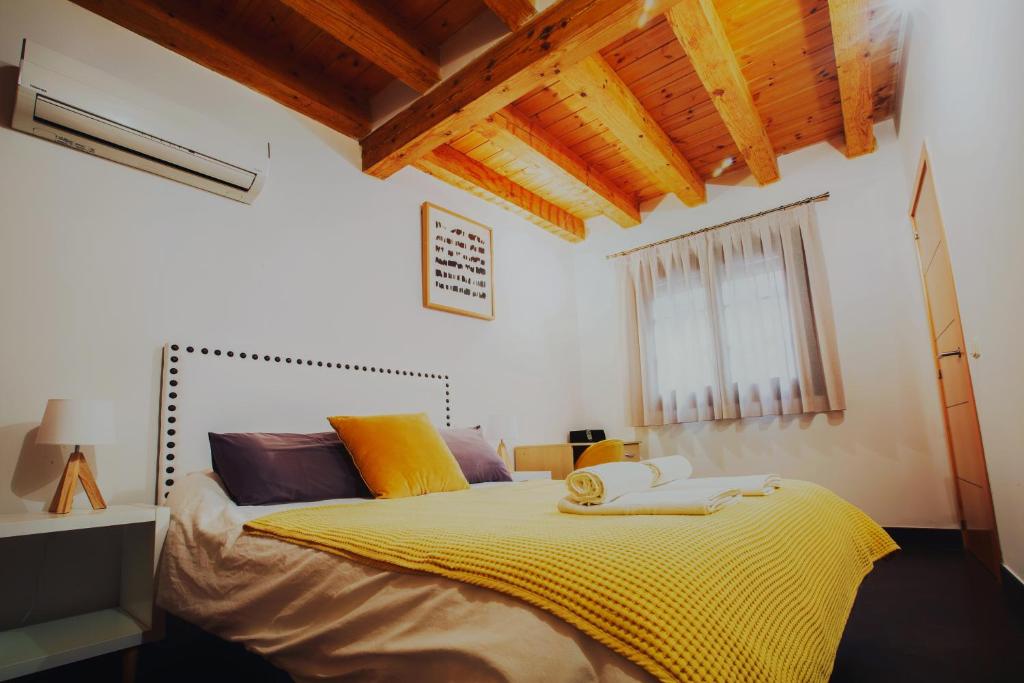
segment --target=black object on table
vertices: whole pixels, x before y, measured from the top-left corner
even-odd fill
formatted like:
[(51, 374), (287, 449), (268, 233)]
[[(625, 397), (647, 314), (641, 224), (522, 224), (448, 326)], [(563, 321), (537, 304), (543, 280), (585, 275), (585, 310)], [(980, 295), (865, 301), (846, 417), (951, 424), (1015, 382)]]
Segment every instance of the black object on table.
[(573, 453), (574, 464), (589, 445), (606, 439), (606, 434), (604, 429), (584, 429), (582, 430), (573, 430), (569, 432), (568, 442), (574, 444), (572, 449)]

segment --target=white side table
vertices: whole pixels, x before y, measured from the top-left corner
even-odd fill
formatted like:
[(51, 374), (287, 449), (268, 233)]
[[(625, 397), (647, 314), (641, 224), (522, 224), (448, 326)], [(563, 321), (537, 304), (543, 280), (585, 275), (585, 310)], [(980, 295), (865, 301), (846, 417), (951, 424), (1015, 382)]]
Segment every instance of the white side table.
[(552, 479), (552, 475), (551, 471), (515, 471), (511, 473), (513, 482), (517, 482), (535, 480), (548, 480)]
[[(43, 512), (0, 515), (0, 540), (21, 536), (49, 534), (106, 527), (121, 527), (121, 569), (119, 605), (104, 609), (0, 631), (0, 681), (140, 645), (154, 633), (154, 603), (155, 571), (169, 520), (169, 508), (150, 505), (114, 505), (102, 510), (76, 510), (64, 515)], [(68, 581), (74, 581), (74, 564), (70, 561), (67, 568)], [(4, 561), (17, 561), (16, 557)]]

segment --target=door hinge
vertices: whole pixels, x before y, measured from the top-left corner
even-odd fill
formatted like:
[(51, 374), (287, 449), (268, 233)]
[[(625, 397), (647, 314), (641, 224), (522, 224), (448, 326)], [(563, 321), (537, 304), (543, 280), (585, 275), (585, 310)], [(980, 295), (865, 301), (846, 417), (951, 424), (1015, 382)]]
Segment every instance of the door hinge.
[(941, 380), (942, 378), (942, 372), (941, 367), (938, 371), (938, 379)]
[(919, 240), (920, 238), (919, 233), (920, 232), (914, 231), (913, 235), (915, 240)]

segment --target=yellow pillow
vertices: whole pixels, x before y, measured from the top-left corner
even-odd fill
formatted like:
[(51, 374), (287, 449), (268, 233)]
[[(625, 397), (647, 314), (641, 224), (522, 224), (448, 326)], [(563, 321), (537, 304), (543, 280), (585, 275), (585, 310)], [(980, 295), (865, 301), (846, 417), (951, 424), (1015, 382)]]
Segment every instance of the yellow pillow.
[(437, 492), (456, 491), (470, 487), (450, 449), (424, 413), (414, 414), (370, 416), (333, 416), (327, 418), (350, 453), (359, 472), (370, 491), (378, 498), (399, 498)]

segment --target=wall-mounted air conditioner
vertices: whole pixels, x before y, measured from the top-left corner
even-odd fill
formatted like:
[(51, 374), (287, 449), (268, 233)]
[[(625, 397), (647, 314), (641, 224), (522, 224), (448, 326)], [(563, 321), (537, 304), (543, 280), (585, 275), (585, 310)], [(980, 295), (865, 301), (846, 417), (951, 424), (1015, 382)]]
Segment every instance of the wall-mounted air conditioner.
[(173, 104), (164, 102), (102, 72), (26, 40), (23, 44), (13, 123), (14, 128), (75, 149), (131, 166), (246, 203), (251, 203), (263, 188), (269, 165), (269, 144), (237, 142), (233, 133)]

